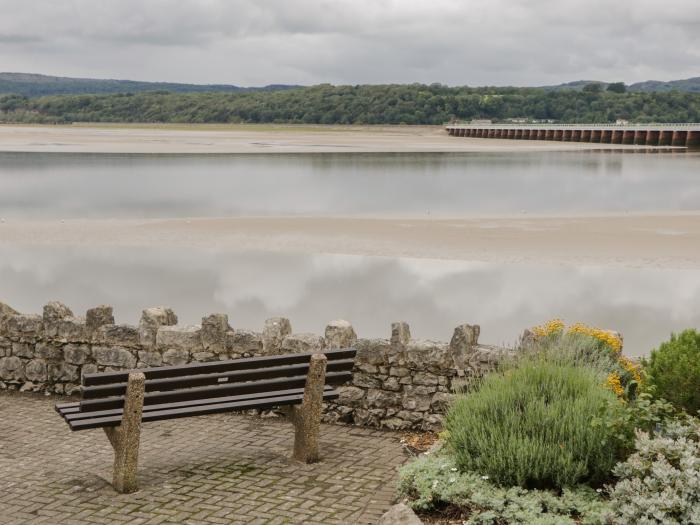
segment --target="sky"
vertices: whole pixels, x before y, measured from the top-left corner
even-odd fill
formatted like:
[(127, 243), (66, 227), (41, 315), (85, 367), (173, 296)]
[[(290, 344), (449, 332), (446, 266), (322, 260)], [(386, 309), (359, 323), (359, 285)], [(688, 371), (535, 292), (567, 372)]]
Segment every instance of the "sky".
[(283, 83), (288, 84), (440, 83), (452, 85), (546, 85), (581, 79), (633, 82), (651, 79), (668, 80), (700, 76), (700, 0), (691, 0), (163, 0), (0, 0), (0, 71), (28, 72), (64, 76), (200, 83), (222, 83), (249, 86)]

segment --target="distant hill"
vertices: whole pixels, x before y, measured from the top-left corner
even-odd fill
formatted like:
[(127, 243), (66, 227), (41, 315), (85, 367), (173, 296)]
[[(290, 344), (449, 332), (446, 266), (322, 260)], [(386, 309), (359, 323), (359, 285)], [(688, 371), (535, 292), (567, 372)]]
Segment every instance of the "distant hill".
[[(643, 92), (647, 93), (654, 92), (668, 92), (674, 90), (684, 92), (700, 93), (700, 77), (694, 77), (689, 79), (668, 81), (659, 81), (651, 80), (627, 85), (627, 91), (634, 92)], [(586, 85), (594, 83), (600, 84), (604, 91), (610, 83), (596, 80), (579, 80), (553, 86), (543, 86), (541, 88), (549, 91), (568, 90), (582, 90)]]
[(262, 87), (253, 87), (249, 88), (232, 85), (218, 84), (209, 84), (205, 85), (161, 82), (151, 82), (124, 80), (59, 77), (37, 74), (0, 72), (0, 93), (12, 93), (32, 97), (52, 95), (77, 94), (96, 94), (129, 93), (164, 91), (177, 93), (216, 92), (276, 91), (295, 88), (300, 86), (275, 84)]
[(669, 81), (656, 81), (652, 80), (633, 84), (627, 88), (631, 91), (640, 92), (665, 92), (673, 90), (688, 92), (700, 93), (700, 77), (689, 78), (689, 79)]

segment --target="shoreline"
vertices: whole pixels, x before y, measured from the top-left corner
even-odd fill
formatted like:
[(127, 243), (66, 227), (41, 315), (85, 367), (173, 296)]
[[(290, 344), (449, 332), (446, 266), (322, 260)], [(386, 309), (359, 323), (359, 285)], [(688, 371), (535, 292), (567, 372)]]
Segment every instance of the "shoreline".
[(661, 152), (670, 151), (685, 152), (685, 148), (611, 144), (450, 137), (442, 126), (375, 126), (270, 125), (264, 124), (226, 125), (135, 124), (81, 123), (76, 125), (50, 125), (0, 124), (0, 152), (15, 153), (48, 153), (199, 154), (225, 154), (318, 153), (454, 153), (477, 152), (483, 153), (575, 151)]
[(0, 224), (0, 252), (3, 246), (49, 246), (96, 247), (108, 245), (135, 248), (144, 246), (233, 251), (293, 252), (508, 263), (523, 263), (586, 266), (609, 266), (663, 269), (700, 269), (700, 212), (683, 213), (544, 217), (440, 218), (264, 217), (149, 219), (84, 219), (40, 221), (8, 220)]

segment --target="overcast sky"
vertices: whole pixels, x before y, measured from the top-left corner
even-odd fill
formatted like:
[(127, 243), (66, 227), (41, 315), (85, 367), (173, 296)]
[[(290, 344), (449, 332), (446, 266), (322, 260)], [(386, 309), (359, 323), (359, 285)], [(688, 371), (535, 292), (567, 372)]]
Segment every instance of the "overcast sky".
[(334, 84), (436, 82), (454, 85), (539, 85), (582, 79), (632, 82), (650, 79), (665, 80), (700, 76), (700, 0), (248, 0), (0, 0), (0, 71), (33, 72), (65, 76), (247, 85), (278, 83), (311, 84), (329, 82)]

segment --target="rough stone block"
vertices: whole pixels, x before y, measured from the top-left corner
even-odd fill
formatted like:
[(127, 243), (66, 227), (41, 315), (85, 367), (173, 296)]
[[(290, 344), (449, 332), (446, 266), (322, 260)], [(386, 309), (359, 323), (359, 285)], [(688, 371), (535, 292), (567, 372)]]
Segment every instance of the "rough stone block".
[(46, 360), (59, 361), (64, 359), (64, 355), (62, 345), (54, 343), (38, 342), (36, 345), (34, 353), (36, 357), (41, 358)]
[(0, 378), (6, 381), (19, 380), (25, 380), (24, 367), (24, 362), (18, 357), (12, 356), (8, 357), (0, 358)]
[[(380, 428), (385, 428), (391, 430), (404, 430), (408, 429), (412, 426), (411, 422), (401, 419), (397, 417), (389, 417), (380, 421)], [(406, 522), (396, 522), (397, 524), (399, 523), (403, 525)]]
[(187, 349), (183, 348), (170, 348), (163, 353), (163, 364), (168, 365), (180, 365), (187, 364), (191, 359), (191, 354)]
[(431, 402), (431, 409), (440, 412), (446, 412), (452, 402), (454, 398), (454, 395), (447, 393), (442, 392), (438, 392), (433, 395)]
[(355, 360), (358, 364), (363, 363), (378, 366), (388, 365), (387, 356), (387, 352), (389, 351), (390, 347), (389, 341), (382, 339), (358, 339), (355, 344), (355, 347), (357, 351)]
[(381, 388), (382, 381), (379, 377), (359, 372), (353, 373), (353, 378), (352, 382), (354, 386), (365, 388)]
[(0, 319), (13, 315), (15, 315), (19, 313), (8, 305), (4, 303), (0, 302)]
[(59, 382), (75, 382), (79, 380), (78, 366), (62, 362), (60, 363), (51, 363), (47, 364), (49, 377), (54, 381)]
[(357, 363), (354, 368), (357, 371), (363, 372), (369, 374), (378, 374), (380, 369), (376, 366), (370, 364), (362, 363)]
[(401, 377), (405, 377), (410, 375), (410, 369), (409, 369), (405, 367), (390, 367), (389, 370), (389, 374), (390, 376)]
[(41, 316), (37, 315), (15, 314), (6, 317), (4, 323), (7, 337), (15, 341), (24, 342), (34, 342), (43, 334), (43, 320)]
[(390, 508), (386, 513), (382, 515), (380, 519), (377, 523), (377, 525), (422, 525), (423, 523), (409, 507), (402, 503), (400, 503)]
[(415, 372), (412, 377), (413, 381), (413, 384), (418, 385), (438, 385), (438, 376), (427, 372)]
[(89, 345), (70, 343), (63, 348), (63, 353), (64, 359), (67, 363), (80, 365), (85, 363), (91, 359), (91, 350)]
[(42, 359), (34, 359), (25, 364), (25, 375), (28, 380), (34, 382), (44, 382), (48, 380), (48, 374), (47, 363)]
[(369, 407), (376, 408), (383, 408), (385, 409), (395, 407), (400, 407), (402, 404), (402, 395), (399, 393), (385, 391), (381, 389), (370, 389), (367, 391), (366, 402)]
[(424, 371), (428, 370), (440, 373), (445, 370), (452, 369), (454, 365), (449, 347), (446, 343), (423, 340), (411, 342), (406, 349), (406, 355), (407, 365), (411, 368), (417, 370)]
[(281, 349), (284, 338), (292, 333), (291, 323), (288, 319), (280, 317), (275, 317), (266, 320), (264, 325), (262, 337), (263, 337), (263, 353), (267, 355), (278, 353)]
[(139, 340), (142, 345), (151, 347), (157, 344), (157, 333), (159, 328), (163, 326), (173, 326), (178, 324), (178, 318), (172, 309), (163, 307), (153, 307), (143, 310), (138, 329), (139, 333)]
[(62, 319), (69, 317), (73, 317), (73, 312), (63, 303), (57, 301), (53, 301), (46, 304), (43, 308), (43, 320), (45, 324), (50, 324)]
[(197, 352), (192, 354), (192, 361), (201, 362), (206, 362), (215, 361), (219, 360), (219, 356), (222, 354), (218, 354), (211, 352)]
[(86, 364), (81, 367), (81, 379), (82, 381), (82, 376), (89, 374), (98, 373), (99, 369), (97, 365), (95, 364), (89, 363), (91, 364)]
[(131, 351), (125, 348), (114, 346), (94, 346), (92, 350), (94, 359), (98, 365), (107, 366), (111, 366), (130, 369), (135, 367), (137, 359)]
[(350, 386), (338, 386), (339, 397), (337, 401), (338, 404), (348, 406), (360, 406), (365, 395), (365, 390), (361, 388)]
[(189, 325), (184, 327), (176, 326), (164, 326), (160, 327), (157, 334), (156, 343), (158, 348), (164, 351), (173, 349), (182, 351), (188, 354), (196, 353), (203, 351), (203, 348), (200, 333), (200, 326)]
[(395, 346), (401, 346), (406, 347), (409, 343), (411, 338), (410, 329), (408, 323), (402, 321), (392, 323), (391, 328), (391, 344)]
[(228, 352), (234, 356), (251, 355), (255, 356), (263, 354), (263, 341), (262, 334), (256, 332), (244, 330), (227, 331), (226, 338), (226, 348)]
[(151, 351), (142, 350), (138, 352), (138, 357), (141, 364), (136, 366), (142, 367), (140, 366), (151, 367), (162, 366), (163, 362), (163, 358), (160, 352), (155, 350)]
[(480, 326), (476, 325), (462, 324), (455, 328), (450, 344), (450, 348), (452, 355), (454, 368), (465, 369), (470, 358), (474, 351), (474, 347), (478, 344), (478, 338), (480, 334)]
[(99, 327), (106, 325), (114, 325), (115, 323), (112, 306), (106, 305), (101, 305), (87, 310), (86, 315), (86, 324), (88, 331), (92, 332), (96, 331)]
[(137, 328), (133, 326), (124, 324), (118, 325), (104, 325), (98, 328), (94, 334), (94, 339), (95, 343), (104, 346), (113, 346), (136, 347), (140, 347), (140, 341), (139, 332)]
[(344, 320), (333, 320), (325, 327), (325, 346), (330, 349), (334, 349), (351, 347), (357, 342), (357, 336), (351, 323)]
[(90, 335), (84, 318), (80, 317), (67, 317), (55, 321), (46, 326), (46, 336), (55, 340), (66, 343), (70, 342), (75, 343), (86, 343), (90, 341)]
[(393, 391), (398, 391), (401, 389), (401, 385), (396, 377), (389, 377), (389, 378), (383, 381), (382, 388), (386, 390)]
[(203, 346), (205, 351), (217, 354), (226, 353), (227, 332), (232, 331), (226, 314), (212, 314), (202, 318), (201, 331), (201, 337)]
[(324, 337), (309, 333), (302, 333), (289, 335), (284, 338), (281, 345), (281, 353), (300, 353), (319, 352), (323, 350), (325, 342)]
[(26, 343), (21, 343), (13, 342), (11, 351), (12, 355), (19, 357), (30, 358), (34, 357), (35, 344)]

